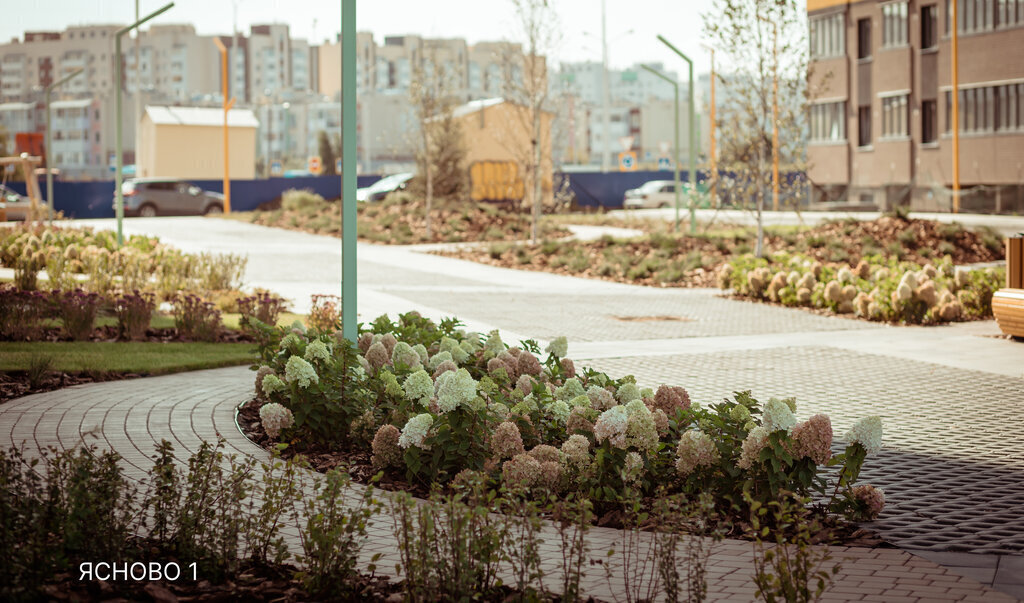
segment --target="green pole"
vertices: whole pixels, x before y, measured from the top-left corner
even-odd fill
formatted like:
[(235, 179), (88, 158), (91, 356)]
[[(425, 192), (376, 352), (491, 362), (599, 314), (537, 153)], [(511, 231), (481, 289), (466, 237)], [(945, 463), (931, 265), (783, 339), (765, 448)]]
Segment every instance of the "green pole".
[(356, 0), (341, 0), (341, 40), (342, 50), (341, 73), (342, 103), (342, 253), (342, 324), (343, 336), (353, 344), (357, 339), (357, 299), (356, 294), (357, 274), (356, 241), (357, 236), (356, 209), (356, 60)]
[(678, 234), (680, 219), (679, 213), (680, 207), (680, 179), (678, 155), (679, 151), (679, 97), (678, 82), (670, 78), (651, 67), (643, 63), (641, 67), (672, 85), (674, 89), (675, 99), (674, 108), (675, 106), (674, 116), (675, 132), (673, 154), (674, 174), (675, 218), (674, 230)]
[(51, 120), (52, 116), (50, 107), (52, 90), (56, 88), (83, 72), (84, 68), (79, 68), (58, 81), (47, 86), (45, 92), (45, 102), (46, 124), (45, 136), (46, 166), (47, 173), (46, 177), (47, 187), (48, 217), (48, 221), (52, 224), (54, 212), (53, 182), (51, 157), (53, 157), (52, 147), (51, 126)]
[(688, 63), (689, 106), (688, 110), (689, 132), (689, 143), (688, 162), (690, 193), (689, 205), (690, 225), (690, 235), (696, 234), (695, 199), (696, 186), (695, 159), (694, 152), (695, 144), (694, 139), (695, 125), (694, 88), (693, 61), (659, 34), (657, 38)]
[[(172, 2), (130, 25), (119, 30), (115, 33), (115, 82), (116, 92), (115, 115), (116, 158), (115, 183), (117, 230), (117, 240), (119, 248), (123, 243), (123, 212), (122, 173), (123, 168), (122, 145), (122, 65), (121, 37), (144, 23), (170, 9), (175, 4)], [(137, 95), (141, 91), (136, 90)]]

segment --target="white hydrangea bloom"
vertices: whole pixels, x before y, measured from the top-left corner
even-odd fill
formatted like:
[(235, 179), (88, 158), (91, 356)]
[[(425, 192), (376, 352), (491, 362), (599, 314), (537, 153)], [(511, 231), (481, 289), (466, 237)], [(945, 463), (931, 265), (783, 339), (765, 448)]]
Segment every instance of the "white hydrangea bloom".
[(568, 344), (566, 336), (560, 336), (550, 342), (545, 351), (559, 358), (564, 358), (567, 354)]
[(312, 362), (315, 361), (326, 362), (330, 360), (332, 352), (330, 346), (321, 340), (318, 339), (313, 341), (308, 345), (304, 355), (305, 360)]
[(547, 407), (549, 414), (560, 422), (566, 422), (570, 412), (570, 408), (566, 402), (562, 400), (556, 400)]
[(411, 348), (415, 351), (420, 358), (421, 363), (425, 364), (428, 360), (429, 355), (426, 347), (422, 344), (417, 344)]
[(435, 384), (435, 391), (439, 408), (443, 412), (449, 412), (461, 406), (468, 406), (476, 395), (478, 383), (472, 377), (466, 369), (462, 368), (457, 371), (447, 371), (439, 376)]
[(629, 416), (624, 406), (615, 406), (601, 413), (595, 424), (594, 432), (598, 443), (608, 440), (614, 447), (623, 448), (626, 446), (626, 433), (628, 424)]
[(446, 361), (450, 361), (454, 362), (454, 360), (451, 353), (447, 351), (440, 351), (429, 359), (428, 367), (431, 372), (436, 371), (441, 364)]
[(840, 283), (852, 283), (854, 280), (854, 276), (852, 272), (848, 266), (842, 266), (837, 273), (837, 278)]
[(281, 340), (279, 345), (280, 349), (290, 351), (288, 352), (294, 353), (300, 350), (304, 342), (301, 338), (294, 333), (290, 333)]
[(433, 423), (433, 416), (428, 413), (422, 413), (410, 419), (403, 428), (399, 438), (398, 443), (401, 448), (407, 448), (414, 446), (426, 450), (430, 448), (423, 443)]
[(790, 431), (797, 421), (792, 411), (789, 406), (785, 401), (775, 398), (771, 398), (764, 406), (762, 416), (762, 425), (770, 432), (781, 430)]
[(442, 337), (439, 347), (439, 352), (446, 352), (450, 355), (452, 360), (457, 364), (462, 364), (469, 358), (469, 354), (460, 347), (460, 343), (455, 339), (448, 337)]
[(571, 408), (579, 407), (590, 408), (591, 406), (591, 401), (589, 397), (585, 394), (574, 397), (567, 402)]
[(631, 401), (636, 400), (641, 398), (640, 388), (634, 383), (628, 382), (617, 388), (616, 397), (621, 404), (625, 404)]
[(566, 380), (563, 385), (554, 390), (554, 396), (560, 400), (569, 400), (582, 395), (585, 395), (585, 391), (580, 381), (575, 377)]
[(301, 388), (306, 388), (313, 384), (320, 382), (316, 371), (312, 365), (304, 359), (298, 356), (291, 356), (286, 364), (285, 371), (286, 380), (291, 383), (297, 383)]
[(867, 417), (858, 421), (845, 436), (845, 440), (850, 443), (859, 443), (864, 447), (868, 454), (875, 454), (881, 450), (882, 442), (882, 422), (880, 417), (876, 415)]
[(488, 405), (499, 421), (505, 421), (508, 417), (509, 413), (509, 409), (504, 403), (498, 402), (494, 402)]
[(276, 392), (286, 389), (285, 383), (278, 377), (275, 375), (271, 374), (265, 376), (262, 383), (262, 389), (264, 394), (268, 396)]
[(642, 456), (639, 453), (630, 451), (626, 456), (622, 472), (622, 478), (625, 483), (630, 484), (637, 484), (640, 480), (643, 474), (644, 464)]
[(497, 330), (492, 330), (489, 334), (484, 346), (485, 350), (494, 354), (494, 355), (498, 355), (506, 349), (504, 344)]
[(267, 435), (273, 438), (277, 438), (281, 431), (290, 427), (294, 424), (294, 418), (292, 412), (287, 408), (277, 403), (268, 403), (261, 407), (259, 413), (261, 423)]
[(407, 397), (411, 400), (419, 402), (423, 406), (429, 404), (430, 399), (434, 393), (434, 383), (429, 374), (422, 369), (420, 369), (406, 377), (403, 384), (403, 389)]

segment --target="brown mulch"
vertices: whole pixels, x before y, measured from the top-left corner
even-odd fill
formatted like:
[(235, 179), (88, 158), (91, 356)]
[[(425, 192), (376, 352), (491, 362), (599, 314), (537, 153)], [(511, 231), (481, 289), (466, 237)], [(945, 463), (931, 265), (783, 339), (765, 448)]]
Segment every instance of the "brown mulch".
[[(1004, 260), (1002, 245), (987, 246), (983, 235), (966, 229), (954, 231), (951, 226), (932, 221), (884, 216), (872, 221), (850, 221), (825, 223), (801, 232), (784, 235), (766, 233), (765, 252), (796, 251), (823, 262), (828, 262), (837, 254), (846, 254), (848, 263), (856, 265), (867, 246), (891, 256), (887, 248), (895, 243), (903, 248), (903, 260), (923, 264), (932, 261), (925, 254), (940, 258), (939, 246), (943, 243), (950, 243), (952, 262), (958, 265)], [(654, 258), (664, 253), (664, 245), (647, 238), (617, 242), (602, 240), (565, 242), (559, 250), (564, 254), (576, 251), (582, 252), (587, 260), (582, 270), (571, 270), (568, 265), (551, 266), (556, 256), (543, 254), (540, 246), (511, 247), (504, 250), (473, 248), (436, 252), (441, 255), (502, 267), (546, 272), (656, 287), (716, 287), (715, 269), (721, 264), (730, 260), (735, 249), (741, 244), (753, 248), (753, 239), (729, 237), (711, 238), (681, 236), (673, 240), (670, 259), (675, 261), (695, 252), (703, 256), (703, 267), (689, 270), (680, 279), (666, 282), (653, 275), (632, 279), (619, 270), (608, 273), (602, 270), (605, 249), (613, 246), (615, 255), (633, 257), (635, 265), (645, 258)], [(914, 240), (909, 242), (909, 235), (902, 235), (906, 242), (899, 240), (903, 232), (913, 232)]]
[[(176, 328), (149, 328), (142, 339), (136, 341), (144, 342), (163, 343), (177, 342), (181, 343), (194, 342), (195, 340), (183, 336)], [(250, 334), (240, 330), (232, 329), (221, 329), (213, 343), (251, 343), (256, 341)], [(60, 327), (47, 327), (40, 330), (38, 335), (32, 337), (31, 342), (67, 342), (74, 341)], [(119, 338), (117, 326), (103, 326), (94, 328), (88, 340), (92, 342), (110, 342), (125, 341)], [(0, 337), (0, 341), (7, 340)]]
[[(344, 467), (355, 482), (369, 485), (380, 472), (380, 478), (373, 485), (388, 491), (404, 491), (422, 499), (431, 496), (431, 489), (428, 485), (408, 481), (402, 472), (390, 468), (382, 472), (373, 468), (370, 460), (371, 452), (356, 450), (332, 450), (323, 446), (312, 446), (297, 442), (290, 442), (288, 447), (280, 454), (284, 458), (304, 457), (314, 470), (323, 473), (338, 467)], [(844, 521), (836, 516), (825, 517), (823, 529), (813, 537), (813, 543), (826, 543), (869, 548), (896, 548), (873, 531)], [(258, 445), (269, 451), (276, 451), (278, 442), (270, 438), (263, 429), (259, 417), (259, 408), (263, 402), (258, 399), (253, 399), (240, 407), (236, 416), (237, 423), (245, 436)], [(620, 529), (624, 527), (622, 510), (607, 510), (594, 519), (596, 526)], [(733, 526), (727, 536), (733, 538), (749, 539), (750, 528), (740, 523)], [(652, 531), (657, 527), (652, 524), (641, 527)]]

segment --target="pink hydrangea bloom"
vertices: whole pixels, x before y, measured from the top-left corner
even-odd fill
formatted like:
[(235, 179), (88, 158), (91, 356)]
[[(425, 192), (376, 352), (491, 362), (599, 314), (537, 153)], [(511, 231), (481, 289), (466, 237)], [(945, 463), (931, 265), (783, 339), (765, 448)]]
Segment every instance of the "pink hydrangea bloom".
[(873, 520), (877, 518), (883, 509), (885, 502), (884, 491), (880, 488), (869, 485), (861, 485), (853, 488), (852, 491), (853, 498), (862, 505), (866, 519)]
[(291, 427), (294, 423), (293, 413), (287, 408), (277, 403), (268, 403), (261, 407), (259, 413), (262, 426), (269, 437), (276, 439), (282, 430)]
[(371, 447), (373, 454), (371, 460), (374, 468), (379, 470), (387, 467), (396, 466), (400, 464), (402, 457), (402, 451), (399, 445), (399, 440), (401, 433), (394, 425), (387, 424), (380, 427), (377, 431), (373, 439)]
[(829, 416), (819, 414), (813, 416), (805, 422), (797, 424), (793, 429), (792, 436), (795, 446), (795, 456), (799, 458), (810, 457), (817, 465), (824, 465), (831, 457), (831, 448), (833, 436), (833, 432)]
[(707, 467), (719, 462), (720, 455), (714, 441), (705, 433), (695, 430), (690, 430), (681, 435), (677, 451), (676, 470), (684, 477), (688, 476), (698, 467)]
[(515, 456), (510, 460), (505, 461), (502, 465), (502, 475), (504, 484), (511, 488), (532, 488), (538, 485), (541, 479), (541, 463), (527, 454), (523, 453)]
[(767, 444), (769, 432), (766, 427), (760, 426), (754, 428), (749, 432), (742, 445), (742, 451), (737, 466), (743, 469), (750, 469), (757, 462), (761, 451)]
[(687, 392), (684, 388), (675, 386), (661, 385), (655, 394), (654, 401), (654, 408), (660, 409), (669, 417), (674, 417), (678, 410), (684, 410), (690, 407), (691, 402)]
[(491, 448), (498, 460), (511, 458), (524, 452), (524, 446), (518, 426), (512, 422), (507, 421), (499, 424), (491, 438)]

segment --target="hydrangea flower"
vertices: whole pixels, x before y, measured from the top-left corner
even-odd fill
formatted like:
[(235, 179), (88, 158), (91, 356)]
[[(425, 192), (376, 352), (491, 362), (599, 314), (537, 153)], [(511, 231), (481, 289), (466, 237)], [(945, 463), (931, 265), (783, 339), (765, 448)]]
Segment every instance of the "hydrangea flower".
[(282, 430), (289, 428), (294, 424), (294, 418), (292, 412), (287, 408), (280, 404), (272, 402), (264, 405), (260, 408), (259, 415), (264, 430), (270, 438), (276, 439)]
[(566, 423), (566, 432), (574, 434), (577, 432), (594, 433), (594, 425), (588, 416), (592, 412), (596, 412), (581, 406), (578, 406), (571, 409), (570, 414)]
[(561, 449), (562, 455), (562, 461), (568, 466), (578, 471), (583, 470), (589, 466), (592, 460), (589, 452), (590, 442), (586, 437), (579, 434), (573, 434), (562, 445)]
[(541, 463), (527, 454), (523, 453), (517, 455), (510, 460), (506, 461), (502, 464), (502, 475), (505, 485), (513, 489), (520, 488), (530, 489), (536, 486), (540, 483), (541, 477)]
[(511, 458), (524, 452), (524, 447), (521, 435), (517, 425), (512, 422), (507, 421), (499, 424), (495, 429), (494, 433), (491, 438), (491, 449), (497, 459), (499, 460)]
[(775, 398), (771, 398), (764, 406), (762, 414), (762, 425), (770, 432), (781, 430), (789, 432), (796, 423), (796, 419), (792, 411), (785, 401)]
[(589, 408), (591, 407), (591, 399), (585, 394), (577, 396), (568, 401), (570, 408), (574, 408), (578, 407)]
[(831, 457), (831, 447), (833, 436), (833, 432), (829, 416), (818, 414), (811, 417), (805, 422), (797, 424), (792, 430), (792, 437), (796, 445), (795, 456), (799, 458), (808, 457), (819, 465), (826, 464)]
[(446, 360), (439, 365), (434, 371), (432, 376), (435, 381), (443, 374), (447, 372), (453, 372), (458, 370), (458, 366), (454, 363), (456, 362), (450, 360)]
[(631, 401), (641, 399), (641, 395), (639, 387), (635, 383), (627, 382), (618, 388), (616, 395), (616, 397), (621, 404), (625, 404)]
[(431, 372), (435, 371), (444, 361), (453, 361), (453, 358), (450, 352), (446, 351), (440, 351), (431, 357), (428, 363), (428, 367)]
[(601, 413), (594, 427), (594, 431), (598, 444), (608, 440), (612, 446), (619, 448), (626, 448), (626, 434), (628, 425), (629, 417), (625, 407), (621, 406), (615, 406)]
[(746, 423), (746, 421), (750, 419), (751, 415), (748, 408), (742, 404), (738, 404), (731, 409), (729, 413), (730, 418), (738, 423)]
[(526, 374), (538, 376), (542, 373), (543, 369), (538, 359), (531, 352), (522, 352), (519, 356), (516, 362), (516, 372), (521, 375)]
[(269, 375), (273, 375), (274, 371), (271, 367), (263, 365), (259, 368), (256, 375), (255, 384), (255, 391), (258, 395), (263, 393), (263, 387), (262, 387), (264, 379)]
[(635, 399), (624, 406), (628, 416), (627, 427), (627, 445), (649, 452), (655, 449), (659, 440), (656, 423), (651, 412), (642, 400)]
[(291, 353), (294, 354), (300, 351), (304, 342), (300, 337), (293, 333), (288, 333), (281, 341), (279, 346), (281, 350), (286, 350)]
[(382, 343), (378, 341), (371, 345), (365, 354), (365, 358), (374, 371), (378, 370), (390, 362), (391, 356), (388, 352), (386, 346)]
[(538, 382), (535, 378), (529, 375), (521, 375), (518, 379), (515, 386), (524, 396), (530, 394), (532, 391), (533, 385)]
[(659, 437), (667, 434), (669, 430), (669, 420), (664, 411), (659, 408), (655, 408), (651, 413), (653, 418), (657, 433)]
[(690, 407), (691, 403), (688, 394), (684, 388), (675, 386), (661, 385), (655, 393), (654, 402), (655, 408), (659, 408), (669, 417), (674, 417), (680, 409), (684, 410)]
[(393, 397), (398, 397), (403, 395), (404, 391), (394, 374), (385, 369), (379, 372), (378, 377), (384, 383), (385, 387), (384, 389), (385, 393)]
[(412, 446), (425, 450), (429, 450), (429, 446), (425, 445), (424, 441), (433, 423), (433, 416), (428, 413), (422, 413), (411, 418), (402, 429), (400, 436), (398, 440), (398, 444), (401, 448), (406, 449)]
[(750, 469), (758, 459), (761, 451), (767, 445), (769, 430), (761, 425), (750, 430), (742, 445), (742, 451), (737, 466), (743, 469)]
[(412, 349), (416, 352), (420, 359), (420, 363), (427, 363), (429, 356), (428, 352), (426, 348), (423, 344), (416, 344)]
[(556, 400), (547, 407), (549, 414), (554, 418), (562, 423), (566, 422), (570, 413), (570, 409), (567, 403), (562, 400)]
[(880, 416), (870, 416), (858, 421), (845, 436), (845, 440), (851, 444), (858, 443), (862, 445), (869, 455), (877, 453), (881, 450), (882, 437), (882, 422)]
[(506, 350), (506, 346), (502, 341), (500, 336), (498, 330), (491, 330), (489, 334), (484, 346), (485, 351), (497, 355)]
[(307, 346), (304, 356), (305, 360), (312, 362), (316, 361), (325, 362), (329, 361), (331, 357), (331, 349), (327, 344), (317, 338)]
[(562, 358), (559, 363), (562, 369), (563, 374), (567, 377), (571, 378), (576, 376), (575, 366), (572, 360), (568, 358)]
[(415, 370), (420, 369), (422, 365), (420, 357), (414, 349), (405, 342), (397, 342), (392, 352), (391, 359), (393, 366), (403, 366), (407, 367), (411, 370)]
[(616, 406), (615, 400), (611, 393), (599, 386), (594, 385), (589, 388), (586, 393), (590, 399), (592, 408), (599, 410), (606, 410)]
[(860, 503), (866, 519), (871, 520), (876, 519), (884, 508), (885, 500), (884, 491), (880, 488), (869, 485), (855, 486), (851, 491), (854, 500)]
[(489, 408), (498, 419), (503, 421), (508, 418), (509, 412), (509, 408), (504, 403), (498, 402), (494, 402), (489, 404)]
[(439, 352), (448, 352), (455, 363), (458, 364), (464, 363), (469, 357), (468, 353), (460, 347), (460, 343), (455, 339), (448, 337), (442, 337), (439, 347)]
[(626, 456), (622, 472), (622, 478), (624, 483), (634, 485), (638, 485), (643, 474), (644, 466), (643, 459), (639, 453), (630, 451)]
[(718, 450), (713, 440), (705, 433), (695, 430), (691, 430), (682, 433), (677, 449), (677, 455), (676, 468), (678, 473), (684, 477), (688, 476), (698, 467), (708, 467), (718, 462), (720, 457)]
[(545, 351), (554, 356), (560, 358), (564, 358), (567, 354), (568, 343), (566, 336), (559, 336), (550, 342)]
[(286, 364), (285, 371), (286, 380), (290, 383), (296, 383), (299, 387), (306, 388), (313, 384), (319, 383), (319, 378), (313, 366), (304, 359), (298, 356), (291, 356)]
[(563, 385), (554, 390), (554, 395), (556, 399), (569, 401), (568, 400), (584, 395), (586, 393), (579, 379), (574, 378), (570, 378), (565, 381)]
[(401, 464), (401, 448), (398, 444), (398, 439), (402, 435), (394, 425), (382, 425), (374, 436), (374, 440), (370, 447), (373, 451), (374, 455), (370, 460), (376, 470), (380, 470), (386, 467), (396, 467)]
[(467, 406), (476, 397), (477, 389), (477, 383), (465, 368), (454, 371), (448, 371), (439, 376), (435, 384), (435, 391), (439, 407), (441, 412), (449, 412), (461, 406)]

